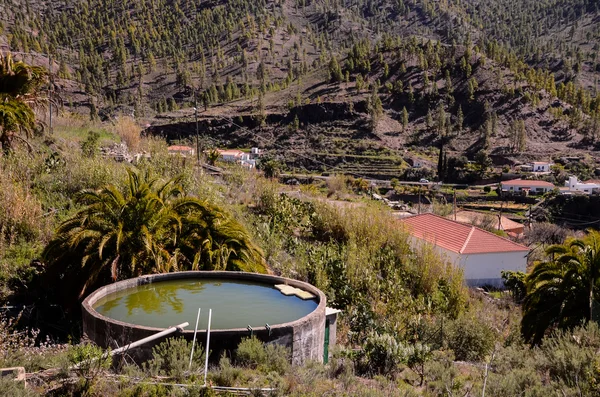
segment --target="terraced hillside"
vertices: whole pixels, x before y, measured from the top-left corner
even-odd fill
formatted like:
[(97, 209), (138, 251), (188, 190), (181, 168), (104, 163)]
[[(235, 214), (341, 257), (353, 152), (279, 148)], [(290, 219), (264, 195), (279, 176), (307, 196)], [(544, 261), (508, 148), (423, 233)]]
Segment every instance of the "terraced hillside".
[[(590, 0), (515, 1), (346, 0), (334, 2), (316, 1), (236, 1), (146, 0), (127, 2), (120, 0), (64, 0), (56, 2), (29, 0), (24, 4), (10, 0), (0, 12), (3, 28), (0, 44), (37, 63), (49, 65), (47, 54), (53, 54), (54, 86), (66, 109), (109, 121), (120, 114), (133, 115), (141, 125), (151, 124), (153, 131), (170, 130), (168, 135), (190, 139), (196, 133), (192, 107), (198, 107), (206, 146), (240, 147), (250, 143), (266, 148), (291, 167), (319, 170), (333, 167), (391, 176), (402, 169), (406, 151), (421, 153), (435, 162), (441, 149), (447, 156), (473, 158), (482, 151), (500, 164), (577, 153), (595, 153), (600, 132), (600, 103), (595, 96), (597, 6)], [(555, 37), (557, 45), (548, 50)]]

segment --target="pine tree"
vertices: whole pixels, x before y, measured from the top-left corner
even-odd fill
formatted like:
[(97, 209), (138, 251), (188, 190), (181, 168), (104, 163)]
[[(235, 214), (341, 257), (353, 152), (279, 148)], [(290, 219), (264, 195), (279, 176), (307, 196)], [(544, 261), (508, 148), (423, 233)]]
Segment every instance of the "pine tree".
[(437, 168), (438, 178), (441, 182), (445, 178), (444, 161), (444, 139), (442, 138), (440, 142), (440, 148), (439, 152)]
[(526, 131), (525, 124), (523, 120), (514, 120), (511, 124), (509, 131), (509, 134), (511, 142), (512, 149), (515, 151), (520, 152), (524, 151), (526, 147), (526, 140), (527, 136)]
[(261, 90), (259, 93), (256, 110), (257, 110), (257, 114), (256, 118), (260, 126), (263, 127), (266, 123), (266, 115), (264, 99), (264, 95)]
[(439, 136), (441, 136), (444, 134), (446, 125), (446, 113), (444, 109), (443, 103), (440, 103), (437, 110), (436, 115), (436, 129)]
[(371, 95), (368, 102), (368, 108), (369, 114), (371, 118), (371, 127), (374, 131), (380, 119), (383, 114), (383, 108), (381, 100), (377, 92), (377, 86), (376, 83), (373, 87)]
[(464, 121), (464, 117), (463, 113), (462, 108), (463, 107), (459, 106), (457, 114), (457, 119), (456, 124), (457, 132), (460, 134), (462, 132)]
[(338, 61), (336, 57), (332, 57), (329, 63), (329, 72), (331, 76), (331, 80), (335, 82), (340, 82), (344, 80), (344, 76)]
[(405, 132), (407, 130), (409, 122), (409, 115), (407, 110), (406, 107), (403, 107), (402, 112), (402, 131)]

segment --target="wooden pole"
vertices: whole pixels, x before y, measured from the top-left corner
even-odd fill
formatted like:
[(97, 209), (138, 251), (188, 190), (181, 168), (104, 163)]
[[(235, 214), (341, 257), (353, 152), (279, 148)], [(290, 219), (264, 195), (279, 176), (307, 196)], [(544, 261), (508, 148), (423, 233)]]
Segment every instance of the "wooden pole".
[(456, 196), (456, 189), (454, 189), (453, 194), (453, 203), (454, 221), (458, 220), (457, 219), (457, 213)]

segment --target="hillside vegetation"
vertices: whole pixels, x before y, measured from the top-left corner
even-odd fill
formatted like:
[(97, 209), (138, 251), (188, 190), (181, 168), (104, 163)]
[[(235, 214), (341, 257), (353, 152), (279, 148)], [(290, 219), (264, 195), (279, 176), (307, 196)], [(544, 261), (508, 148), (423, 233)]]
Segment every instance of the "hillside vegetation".
[[(121, 117), (112, 122), (93, 123), (73, 114), (57, 119), (53, 133), (44, 132), (42, 120), (29, 117), (45, 97), (38, 82), (44, 71), (21, 62), (5, 63), (0, 75), (0, 128), (15, 144), (3, 145), (0, 160), (0, 300), (0, 367), (24, 366), (27, 372), (28, 388), (10, 379), (0, 379), (0, 391), (10, 395), (66, 395), (199, 396), (215, 395), (215, 386), (244, 387), (247, 394), (284, 396), (353, 395), (410, 396), (475, 395), (507, 396), (527, 391), (530, 396), (593, 396), (598, 394), (600, 334), (597, 323), (600, 276), (600, 233), (592, 231), (573, 239), (557, 226), (536, 224), (530, 235), (538, 246), (530, 273), (503, 272), (509, 292), (466, 289), (461, 270), (445, 260), (429, 245), (415, 246), (388, 206), (370, 198), (383, 193), (364, 180), (338, 175), (297, 187), (284, 186), (272, 177), (278, 171), (274, 159), (261, 159), (262, 173), (213, 159), (223, 171), (218, 176), (207, 175), (194, 158), (169, 155), (165, 139), (144, 135), (133, 117)], [(80, 302), (91, 289), (133, 276), (178, 271), (185, 269), (262, 271), (310, 282), (326, 294), (328, 305), (341, 310), (331, 362), (290, 367), (286, 348), (247, 338), (235, 350), (209, 365), (208, 387), (201, 386), (202, 350), (191, 356), (189, 342), (172, 338), (153, 349), (153, 358), (140, 367), (125, 357), (112, 363), (101, 349), (81, 338)], [(454, 128), (464, 122), (460, 105), (454, 119), (444, 106), (473, 100), (452, 90), (452, 75), (467, 82), (467, 94), (475, 92), (469, 50), (464, 48), (459, 66), (437, 65), (451, 76), (442, 87), (426, 85), (429, 61), (451, 49), (429, 42), (389, 40), (385, 42), (355, 44), (342, 67), (333, 56), (328, 65), (328, 84), (337, 89), (351, 83), (365, 89), (360, 131), (377, 136), (383, 117), (383, 100), (394, 98), (404, 105), (427, 103), (412, 93), (410, 75), (398, 71), (408, 83), (385, 81), (386, 64), (395, 66), (390, 53), (418, 54), (424, 89), (438, 105), (429, 127), (444, 160), (458, 141)], [(271, 113), (262, 120), (248, 117), (236, 121), (265, 132), (278, 115)], [(382, 64), (385, 97), (376, 82), (365, 82), (377, 63)], [(545, 73), (529, 73), (519, 84), (552, 83)], [(484, 106), (485, 125), (493, 130), (494, 112)], [(484, 135), (476, 157), (486, 156), (490, 149)], [(523, 150), (517, 127), (514, 145), (504, 150)], [(337, 103), (342, 111), (355, 112), (354, 105)], [(445, 211), (449, 206), (433, 202), (432, 211)], [(377, 152), (357, 158), (378, 160)], [(127, 153), (115, 150), (134, 151), (129, 163)]]
[[(89, 358), (100, 358), (101, 351), (88, 344), (75, 344), (79, 335), (77, 302), (82, 279), (77, 260), (78, 246), (58, 252), (61, 261), (45, 262), (53, 253), (42, 253), (44, 246), (51, 248), (82, 213), (93, 217), (89, 228), (110, 225), (112, 214), (95, 220), (94, 203), (72, 199), (84, 188), (84, 197), (98, 191), (98, 199), (105, 199), (109, 191), (130, 192), (131, 172), (161, 175), (163, 182), (176, 176), (189, 201), (199, 200), (235, 217), (241, 226), (246, 228), (274, 273), (310, 282), (326, 292), (329, 305), (343, 310), (338, 325), (338, 348), (328, 366), (314, 363), (290, 369), (285, 358), (287, 352), (252, 341), (243, 342), (235, 354), (210, 367), (209, 378), (211, 385), (276, 388), (270, 395), (293, 396), (313, 396), (328, 392), (333, 395), (434, 396), (448, 392), (471, 395), (507, 396), (528, 388), (533, 396), (547, 395), (558, 388), (565, 396), (596, 394), (598, 331), (594, 324), (570, 333), (557, 333), (537, 327), (536, 332), (548, 333), (542, 347), (529, 347), (520, 336), (520, 308), (508, 294), (498, 298), (464, 290), (461, 272), (441, 260), (429, 247), (411, 249), (406, 235), (385, 207), (363, 198), (362, 188), (340, 177), (339, 183), (315, 184), (301, 188), (303, 199), (296, 199), (283, 185), (232, 166), (224, 179), (199, 174), (192, 163), (167, 155), (165, 142), (145, 137), (138, 144), (152, 156), (134, 166), (101, 157), (90, 135), (78, 143), (78, 129), (62, 126), (62, 137), (46, 143), (34, 137), (32, 154), (19, 149), (0, 158), (0, 174), (5, 188), (0, 196), (0, 214), (3, 226), (0, 252), (1, 302), (26, 306), (16, 321), (0, 322), (0, 366), (24, 365), (31, 373), (29, 396), (35, 392), (50, 395), (210, 395), (211, 390), (199, 388), (201, 351), (191, 373), (187, 373), (190, 344), (176, 341), (155, 350), (155, 359), (141, 368), (124, 362), (112, 371), (102, 359), (71, 372), (68, 367)], [(95, 267), (101, 283), (129, 276), (127, 270), (107, 256), (108, 263)], [(162, 263), (135, 262), (142, 273), (178, 270), (157, 268)], [(2, 387), (16, 396), (25, 393), (15, 384), (3, 382)], [(161, 245), (167, 231), (157, 228), (150, 231)], [(351, 197), (352, 202), (327, 199), (326, 193)], [(578, 366), (563, 366), (564, 359), (578, 361)], [(212, 268), (209, 260), (201, 259), (200, 268)], [(109, 141), (120, 139), (106, 131), (102, 133)], [(55, 282), (57, 269), (62, 269), (65, 275)], [(564, 281), (584, 284), (586, 278)], [(167, 385), (176, 381), (189, 387)], [(61, 344), (68, 337), (74, 345)], [(155, 216), (171, 215), (161, 210)], [(181, 257), (177, 265), (187, 264)], [(126, 244), (135, 249), (135, 241)]]
[[(593, 150), (600, 131), (599, 101), (595, 99), (597, 78), (597, 4), (592, 1), (440, 1), (352, 1), (194, 2), (186, 0), (162, 0), (131, 2), (111, 0), (46, 2), (30, 0), (22, 8), (17, 2), (8, 4), (1, 15), (7, 46), (40, 64), (48, 65), (48, 54), (53, 54), (54, 88), (66, 107), (103, 120), (125, 112), (181, 139), (194, 134), (193, 124), (186, 124), (197, 102), (207, 146), (257, 145), (271, 150), (292, 168), (325, 169), (389, 178), (402, 172), (406, 147), (434, 161), (440, 156), (431, 147), (471, 159), (482, 149), (499, 164)], [(391, 159), (382, 164), (361, 160), (370, 151), (381, 152)], [(301, 111), (308, 104), (322, 106), (330, 117), (307, 117), (313, 110)], [(238, 116), (252, 116), (252, 124), (232, 120)], [(342, 102), (350, 107), (341, 113), (337, 104)], [(370, 101), (382, 105), (369, 108)]]

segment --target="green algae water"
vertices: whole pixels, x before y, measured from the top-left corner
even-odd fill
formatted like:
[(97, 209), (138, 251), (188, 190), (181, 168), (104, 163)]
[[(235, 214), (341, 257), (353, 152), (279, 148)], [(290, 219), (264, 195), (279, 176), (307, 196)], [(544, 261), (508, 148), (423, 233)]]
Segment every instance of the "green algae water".
[(95, 311), (109, 318), (137, 325), (160, 328), (164, 328), (186, 322), (193, 328), (195, 324), (198, 308), (202, 308), (201, 319), (198, 329), (207, 329), (208, 309), (212, 308), (212, 320), (211, 329), (245, 328), (249, 325), (254, 328), (264, 327), (266, 323), (272, 325), (294, 321), (314, 311), (318, 305), (316, 300), (303, 300), (295, 296), (285, 296), (271, 285), (237, 280), (211, 279), (181, 279), (157, 282), (120, 291), (100, 299), (94, 306)]

